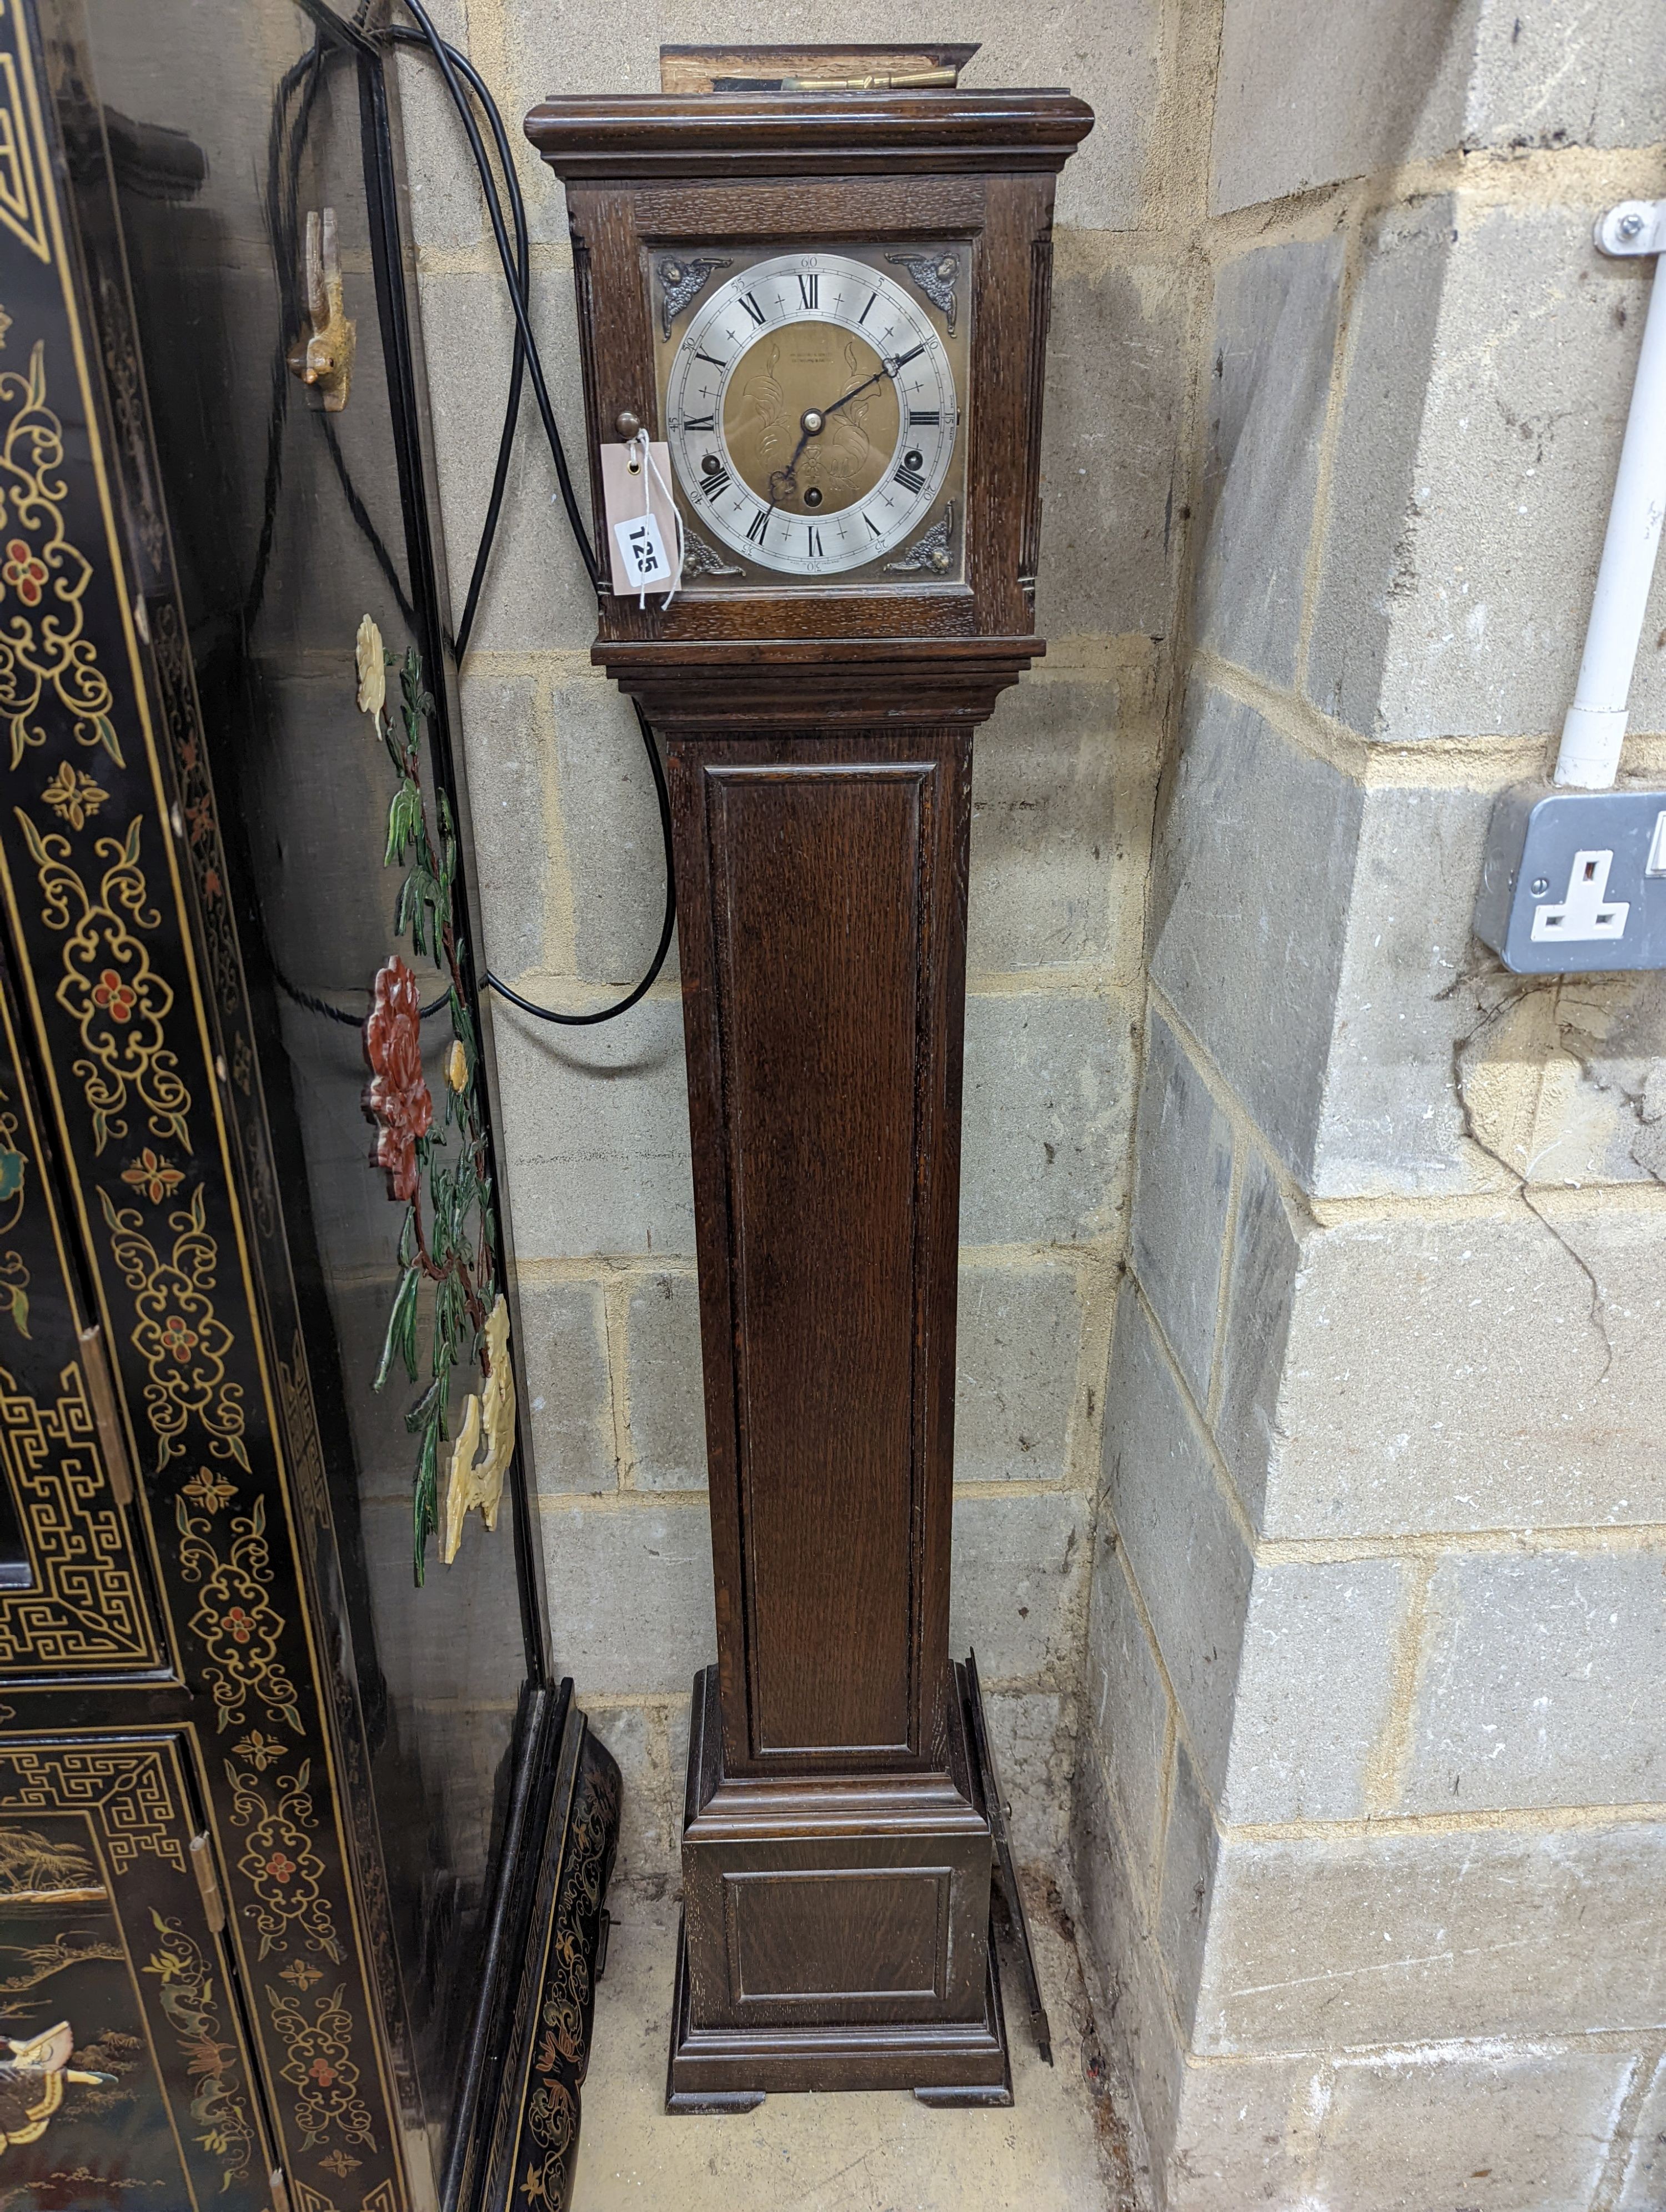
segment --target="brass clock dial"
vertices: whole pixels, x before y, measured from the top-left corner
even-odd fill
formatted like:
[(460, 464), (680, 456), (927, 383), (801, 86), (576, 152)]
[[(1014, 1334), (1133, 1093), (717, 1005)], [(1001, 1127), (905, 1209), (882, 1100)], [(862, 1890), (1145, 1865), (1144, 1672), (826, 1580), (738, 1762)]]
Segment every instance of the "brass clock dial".
[[(781, 579), (798, 586), (874, 568), (901, 581), (942, 582), (961, 568), (954, 495), (962, 475), (962, 402), (954, 356), (964, 304), (937, 279), (948, 307), (934, 306), (906, 273), (863, 249), (822, 248), (756, 257), (692, 257), (671, 269), (686, 291), (691, 270), (722, 276), (694, 300), (661, 353), (661, 418), (694, 556), (684, 578)], [(925, 266), (962, 266), (941, 254)]]

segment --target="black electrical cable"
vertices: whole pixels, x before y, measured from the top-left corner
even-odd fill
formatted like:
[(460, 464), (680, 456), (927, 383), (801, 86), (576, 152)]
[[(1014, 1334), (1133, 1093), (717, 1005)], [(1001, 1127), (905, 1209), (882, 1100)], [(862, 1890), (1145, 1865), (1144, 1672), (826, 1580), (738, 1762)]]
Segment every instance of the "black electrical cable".
[[(525, 345), (518, 326), (514, 343), (510, 378), (491, 489), (464, 608), (452, 644), (459, 664), (468, 648), (495, 541), (517, 432), (525, 380)], [(530, 241), (524, 201), (514, 174), (512, 153), (502, 116), (483, 80), (467, 57), (455, 47), (447, 47), (451, 62), (470, 87), (483, 108), (494, 138), (502, 171), (510, 187), (517, 278), (523, 295), (530, 297)], [(422, 32), (402, 27), (390, 27), (385, 36), (431, 56), (433, 52)]]
[[(518, 326), (510, 391), (492, 489), (456, 648), (459, 659), (471, 628), (479, 592), (497, 529), (520, 398), (519, 377), (523, 365), (530, 369), (534, 392), (575, 542), (591, 583), (600, 595), (600, 572), (580, 513), (530, 318), (530, 258), (524, 201), (500, 111), (483, 79), (462, 54), (440, 37), (420, 0), (404, 2), (439, 69), (468, 140)], [(483, 972), (486, 984), (524, 1012), (557, 1026), (589, 1026), (617, 1018), (638, 1004), (659, 976), (669, 951), (676, 916), (671, 804), (663, 765), (646, 716), (632, 702), (655, 788), (665, 858), (666, 899), (661, 933), (655, 952), (641, 979), (628, 994), (607, 1006), (583, 1014), (568, 1014), (539, 1006), (514, 991), (488, 967)], [(488, 118), (502, 168), (516, 233), (513, 258), (501, 203), (480, 133), (458, 77), (465, 76)], [(408, 32), (390, 33), (401, 43), (417, 43)]]
[[(359, 1031), (362, 1030), (366, 1017), (351, 1013), (300, 988), (274, 965), (271, 971), (280, 990), (293, 1002), (302, 1009)], [(451, 994), (448, 989), (428, 1006), (419, 1008), (420, 1018), (425, 1020), (433, 1018), (448, 1005)]]
[[(593, 588), (599, 585), (599, 570), (578, 504), (530, 319), (529, 296), (519, 282), (501, 205), (477, 127), (453, 63), (451, 48), (439, 35), (421, 0), (404, 0), (435, 56), (470, 145), (530, 373), (536, 400), (556, 467), (560, 491), (575, 540)], [(519, 196), (518, 183), (512, 170), (508, 181), (512, 196)], [(479, 88), (483, 102), (496, 107), (483, 85)]]
[[(282, 320), (271, 369), (271, 394), (260, 534), (243, 611), (244, 630), (251, 633), (262, 605), (276, 535), (289, 380), (286, 351), (295, 321), (293, 287), (297, 239), (293, 216), (296, 193), (295, 173), (324, 74), (332, 53), (319, 31), (311, 49), (299, 58), (280, 80), (269, 126), (266, 185), (267, 214), (282, 302)], [(307, 88), (297, 126), (286, 142), (290, 101), (305, 78)]]

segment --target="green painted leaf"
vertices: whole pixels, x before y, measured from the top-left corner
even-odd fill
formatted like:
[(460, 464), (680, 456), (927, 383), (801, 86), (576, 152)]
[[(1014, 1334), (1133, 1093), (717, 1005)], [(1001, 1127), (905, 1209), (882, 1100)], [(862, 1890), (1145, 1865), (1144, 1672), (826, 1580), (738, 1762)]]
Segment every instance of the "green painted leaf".
[(410, 1265), (403, 1275), (391, 1310), (381, 1356), (373, 1387), (379, 1391), (383, 1388), (397, 1358), (404, 1364), (409, 1379), (415, 1382), (417, 1372), (416, 1340), (416, 1304), (420, 1270)]

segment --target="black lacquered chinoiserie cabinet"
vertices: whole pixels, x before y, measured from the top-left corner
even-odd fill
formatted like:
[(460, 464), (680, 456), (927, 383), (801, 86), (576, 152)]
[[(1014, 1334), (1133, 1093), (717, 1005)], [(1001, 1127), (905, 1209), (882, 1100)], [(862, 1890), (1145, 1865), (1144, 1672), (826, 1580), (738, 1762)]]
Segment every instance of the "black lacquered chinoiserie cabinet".
[(617, 1775), (548, 1670), (521, 1454), (492, 1134), (489, 1053), (476, 989), (467, 808), (452, 751), (446, 629), (388, 73), (373, 33), (307, 0), (0, 0), (0, 2205), (362, 2212), (565, 2201), (600, 1907), (617, 1825)]

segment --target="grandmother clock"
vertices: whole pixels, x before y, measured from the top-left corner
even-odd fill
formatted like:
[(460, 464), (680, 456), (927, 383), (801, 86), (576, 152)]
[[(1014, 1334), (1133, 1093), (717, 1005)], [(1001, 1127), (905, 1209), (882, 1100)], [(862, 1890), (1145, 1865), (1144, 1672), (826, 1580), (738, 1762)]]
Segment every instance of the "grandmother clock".
[(745, 2106), (769, 2090), (907, 2087), (940, 2103), (1007, 2101), (1011, 2083), (989, 1920), (991, 1832), (948, 1629), (964, 936), (971, 733), (1043, 647), (1032, 629), (1054, 178), (1093, 119), (1067, 92), (958, 89), (959, 49), (666, 51), (661, 94), (556, 98), (532, 111), (526, 133), (568, 186), (599, 544), (608, 544), (597, 449), (646, 428), (668, 445), (686, 555), (678, 596), (605, 595), (594, 657), (640, 703), (666, 744), (674, 812), (720, 1658), (696, 1682), (683, 1855), (685, 1898), (667, 2092), (673, 2110)]

